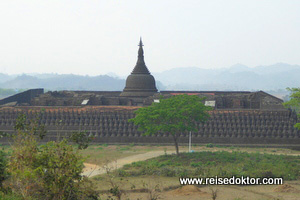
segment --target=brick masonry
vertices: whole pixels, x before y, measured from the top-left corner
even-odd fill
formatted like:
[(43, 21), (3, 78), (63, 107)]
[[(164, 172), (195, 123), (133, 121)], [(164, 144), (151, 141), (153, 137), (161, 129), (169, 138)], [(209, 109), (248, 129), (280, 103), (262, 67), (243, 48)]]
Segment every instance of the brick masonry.
[[(93, 142), (98, 143), (126, 143), (149, 144), (173, 144), (173, 140), (170, 135), (161, 133), (151, 136), (143, 136), (143, 133), (137, 130), (137, 126), (127, 121), (134, 116), (134, 111), (139, 107), (127, 106), (95, 106), (73, 107), (37, 107), (26, 106), (22, 107), (4, 107), (0, 108), (0, 130), (6, 132), (11, 133), (15, 132), (13, 128), (17, 117), (21, 113), (25, 113), (29, 120), (39, 115), (39, 123), (44, 124), (47, 130), (47, 135), (44, 141), (54, 140), (65, 137), (76, 131), (86, 131), (94, 138)], [(242, 145), (260, 145), (295, 146), (300, 146), (300, 132), (292, 126), (297, 122), (297, 115), (293, 112), (289, 110), (252, 110), (215, 110), (210, 112), (211, 118), (205, 123), (198, 123), (199, 132), (192, 133), (193, 143), (237, 144)], [(179, 141), (182, 145), (188, 142), (188, 133), (181, 133)], [(0, 143), (8, 143), (7, 138), (1, 138)]]

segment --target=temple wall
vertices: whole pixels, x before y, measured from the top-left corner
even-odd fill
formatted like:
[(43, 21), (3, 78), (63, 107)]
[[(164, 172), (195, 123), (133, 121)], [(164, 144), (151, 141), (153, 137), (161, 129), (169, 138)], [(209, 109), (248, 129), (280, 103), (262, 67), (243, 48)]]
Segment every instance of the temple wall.
[[(13, 128), (17, 117), (21, 113), (27, 114), (28, 119), (32, 119), (36, 117), (38, 112), (40, 116), (39, 123), (44, 124), (48, 130), (47, 135), (44, 141), (55, 140), (69, 135), (77, 131), (86, 131), (94, 138), (93, 142), (98, 143), (113, 143), (162, 144), (173, 144), (173, 138), (168, 134), (159, 134), (151, 136), (143, 136), (134, 124), (128, 122), (128, 119), (135, 117), (133, 111), (139, 107), (111, 106), (87, 106), (85, 107), (26, 107), (0, 108), (0, 131), (11, 133), (15, 132)], [(292, 126), (297, 122), (297, 115), (291, 111), (285, 110), (270, 111), (264, 110), (246, 110), (242, 111), (230, 110), (215, 110), (210, 112), (211, 116), (209, 120), (205, 123), (197, 123), (199, 131), (192, 134), (193, 139), (193, 143), (240, 144), (255, 145), (259, 144), (272, 145), (296, 145), (300, 146), (300, 132)], [(188, 143), (188, 133), (181, 133), (179, 140), (180, 143)], [(6, 143), (8, 139), (2, 138), (0, 142)]]
[(44, 89), (32, 89), (25, 91), (0, 100), (0, 105), (2, 105), (13, 102), (17, 102), (19, 104), (25, 103), (29, 105), (31, 101), (34, 97), (39, 96), (39, 95), (44, 93)]

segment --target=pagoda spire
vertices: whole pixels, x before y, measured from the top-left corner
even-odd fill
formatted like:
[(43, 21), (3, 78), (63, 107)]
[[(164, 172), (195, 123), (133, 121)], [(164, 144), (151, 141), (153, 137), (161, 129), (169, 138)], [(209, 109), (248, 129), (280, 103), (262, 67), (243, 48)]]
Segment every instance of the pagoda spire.
[(139, 45), (138, 55), (138, 59), (135, 67), (132, 72), (132, 74), (150, 74), (149, 70), (148, 69), (145, 64), (144, 58), (144, 54), (143, 47), (144, 46), (142, 42), (142, 38), (140, 36), (140, 41), (138, 47)]
[(157, 92), (157, 90), (154, 77), (151, 75), (148, 69), (145, 64), (144, 59), (144, 55), (142, 39), (140, 36), (138, 55), (138, 57), (137, 62), (133, 70), (126, 80), (126, 84), (124, 89), (120, 96), (127, 97), (143, 98), (151, 96)]
[(143, 46), (144, 46), (142, 42), (142, 38), (140, 36), (140, 41), (138, 46), (142, 47)]

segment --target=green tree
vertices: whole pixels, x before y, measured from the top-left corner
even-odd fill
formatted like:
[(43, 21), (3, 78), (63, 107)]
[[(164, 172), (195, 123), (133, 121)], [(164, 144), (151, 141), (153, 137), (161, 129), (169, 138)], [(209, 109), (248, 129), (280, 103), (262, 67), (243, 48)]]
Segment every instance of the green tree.
[(173, 137), (177, 155), (179, 154), (178, 142), (178, 138), (180, 133), (188, 131), (197, 131), (197, 122), (205, 122), (209, 117), (208, 111), (212, 108), (206, 106), (201, 102), (205, 99), (199, 97), (195, 95), (177, 95), (166, 99), (161, 98), (159, 103), (154, 103), (150, 106), (141, 108), (135, 111), (135, 118), (128, 120), (139, 126), (138, 130), (145, 131), (144, 135), (156, 134), (160, 132), (167, 133), (171, 134)]
[[(287, 108), (290, 108), (294, 110), (298, 113), (298, 117), (300, 117), (300, 88), (286, 88), (291, 92), (290, 99), (290, 100), (282, 104)], [(296, 123), (295, 126), (296, 128), (300, 129), (300, 123)]]
[(75, 132), (69, 137), (69, 141), (74, 143), (78, 145), (78, 149), (82, 150), (88, 148), (89, 144), (92, 140), (94, 137), (89, 136), (87, 132), (85, 131), (78, 131), (80, 132)]
[(97, 199), (98, 194), (93, 189), (89, 180), (81, 175), (84, 166), (83, 164), (84, 160), (77, 150), (76, 150), (70, 145), (66, 139), (59, 142), (49, 142), (44, 145), (38, 145), (38, 140), (45, 136), (44, 127), (39, 127), (38, 123), (28, 122), (25, 115), (20, 115), (17, 120), (15, 128), (16, 132), (13, 137), (13, 143), (11, 147), (13, 151), (10, 157), (7, 169), (10, 176), (4, 183), (5, 187), (24, 199), (49, 199), (66, 200)]
[(73, 148), (65, 139), (57, 143), (53, 141), (39, 147), (40, 152), (37, 156), (37, 160), (33, 165), (34, 171), (39, 178), (40, 185), (40, 197), (47, 199), (89, 199), (89, 193), (83, 190), (83, 186), (89, 181), (81, 175), (84, 167), (83, 163), (84, 161), (83, 157), (79, 153), (77, 149), (76, 152)]

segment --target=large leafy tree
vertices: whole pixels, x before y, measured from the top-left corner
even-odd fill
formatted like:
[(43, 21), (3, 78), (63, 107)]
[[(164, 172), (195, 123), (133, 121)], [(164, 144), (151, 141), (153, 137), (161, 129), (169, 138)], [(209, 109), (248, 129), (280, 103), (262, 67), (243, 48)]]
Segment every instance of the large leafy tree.
[[(290, 99), (290, 100), (282, 104), (286, 107), (290, 108), (294, 110), (298, 113), (298, 117), (300, 117), (300, 88), (286, 88), (291, 92)], [(295, 126), (296, 128), (300, 129), (300, 123), (296, 123)]]
[(209, 117), (208, 112), (211, 108), (204, 105), (202, 102), (204, 99), (199, 97), (195, 95), (178, 95), (165, 99), (160, 99), (159, 103), (154, 103), (150, 106), (141, 108), (135, 111), (135, 118), (128, 120), (139, 126), (138, 130), (143, 131), (145, 135), (149, 135), (156, 134), (160, 132), (167, 133), (171, 134), (174, 140), (177, 156), (179, 153), (178, 142), (178, 138), (181, 132), (192, 131), (194, 132), (197, 131), (197, 122), (205, 122)]

